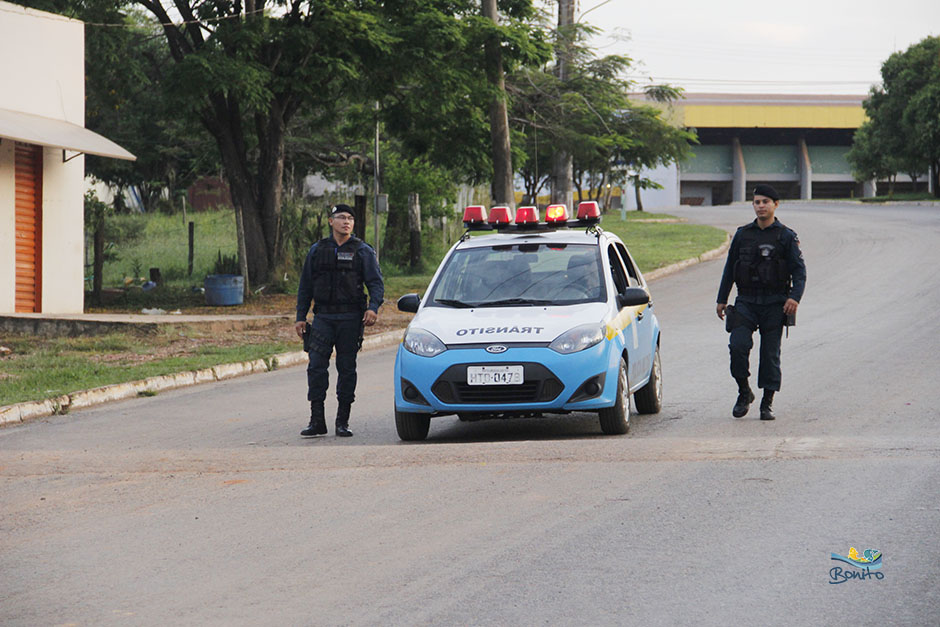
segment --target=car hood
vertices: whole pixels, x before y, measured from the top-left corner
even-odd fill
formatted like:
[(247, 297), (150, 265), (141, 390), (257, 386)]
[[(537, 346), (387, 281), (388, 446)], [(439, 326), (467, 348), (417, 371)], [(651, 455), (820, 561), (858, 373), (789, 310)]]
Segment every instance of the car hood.
[(586, 303), (566, 306), (502, 307), (455, 309), (436, 307), (428, 307), (420, 310), (410, 324), (410, 328), (421, 328), (432, 333), (447, 345), (472, 343), (511, 342), (550, 342), (563, 333), (576, 326), (592, 322), (602, 323), (609, 310), (607, 303)]

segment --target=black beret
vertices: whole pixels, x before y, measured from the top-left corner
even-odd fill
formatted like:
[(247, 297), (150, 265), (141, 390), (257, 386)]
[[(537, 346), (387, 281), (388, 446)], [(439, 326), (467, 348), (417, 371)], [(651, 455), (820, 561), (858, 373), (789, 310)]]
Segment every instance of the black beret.
[(337, 204), (331, 208), (330, 213), (330, 217), (331, 217), (339, 213), (347, 213), (354, 217), (355, 215), (352, 208), (345, 204)]
[(764, 196), (770, 198), (775, 201), (779, 201), (779, 195), (777, 191), (771, 186), (766, 184), (759, 184), (755, 186), (753, 191), (753, 195), (759, 195)]

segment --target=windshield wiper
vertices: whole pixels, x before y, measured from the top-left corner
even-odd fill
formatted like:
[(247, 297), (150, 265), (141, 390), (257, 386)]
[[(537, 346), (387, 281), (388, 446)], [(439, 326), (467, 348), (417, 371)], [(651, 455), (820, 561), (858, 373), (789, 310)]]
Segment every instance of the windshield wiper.
[(548, 300), (530, 299), (526, 298), (509, 298), (500, 300), (482, 302), (476, 305), (479, 307), (489, 307), (512, 306), (531, 306), (548, 305), (553, 304), (554, 301)]
[(475, 306), (474, 304), (466, 303), (462, 301), (453, 299), (435, 299), (433, 302), (452, 307), (459, 308), (470, 308)]

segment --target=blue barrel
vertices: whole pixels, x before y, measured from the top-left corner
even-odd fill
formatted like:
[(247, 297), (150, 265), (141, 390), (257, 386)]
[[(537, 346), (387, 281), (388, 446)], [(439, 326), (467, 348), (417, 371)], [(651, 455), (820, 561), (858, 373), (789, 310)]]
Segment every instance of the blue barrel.
[(204, 281), (205, 295), (207, 304), (213, 306), (224, 306), (239, 305), (243, 303), (244, 279), (242, 275), (224, 274), (215, 274), (211, 275), (207, 275)]

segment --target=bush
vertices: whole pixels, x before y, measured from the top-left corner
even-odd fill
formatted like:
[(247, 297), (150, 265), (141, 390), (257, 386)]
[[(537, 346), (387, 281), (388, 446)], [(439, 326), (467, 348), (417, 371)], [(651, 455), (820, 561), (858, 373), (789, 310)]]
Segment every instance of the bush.
[(218, 275), (224, 274), (233, 275), (240, 275), (241, 273), (237, 255), (223, 255), (219, 249), (217, 259), (210, 273)]

